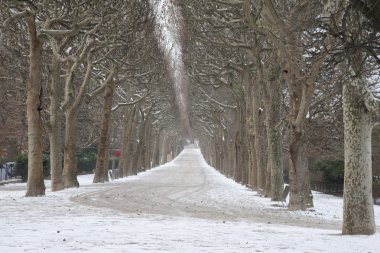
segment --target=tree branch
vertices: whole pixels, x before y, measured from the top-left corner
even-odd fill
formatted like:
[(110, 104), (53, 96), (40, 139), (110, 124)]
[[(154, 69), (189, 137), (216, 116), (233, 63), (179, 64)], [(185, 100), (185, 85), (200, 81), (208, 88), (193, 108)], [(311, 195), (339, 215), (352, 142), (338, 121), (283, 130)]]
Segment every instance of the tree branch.
[(238, 108), (236, 107), (238, 106), (233, 106), (224, 104), (220, 102), (219, 102), (212, 98), (207, 94), (206, 93), (200, 86), (199, 88), (208, 99), (213, 102), (217, 104), (222, 107), (234, 109)]
[(144, 95), (144, 96), (137, 100), (132, 102), (126, 103), (119, 103), (114, 107), (111, 109), (111, 111), (115, 111), (116, 110), (120, 107), (128, 106), (137, 104), (138, 103), (147, 97), (148, 93)]

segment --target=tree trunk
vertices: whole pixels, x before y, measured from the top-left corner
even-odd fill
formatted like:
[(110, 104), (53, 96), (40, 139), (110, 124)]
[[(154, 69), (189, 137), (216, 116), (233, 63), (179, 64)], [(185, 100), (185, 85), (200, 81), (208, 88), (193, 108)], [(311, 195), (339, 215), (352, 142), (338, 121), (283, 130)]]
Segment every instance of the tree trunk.
[(253, 116), (253, 120), (255, 148), (255, 155), (257, 166), (257, 191), (263, 193), (265, 189), (266, 176), (265, 172), (266, 170), (265, 161), (264, 156), (265, 158), (264, 145), (264, 128), (262, 123), (263, 119), (263, 112), (260, 106), (260, 101), (261, 89), (259, 81), (254, 80), (253, 83), (252, 96)]
[(93, 183), (103, 183), (109, 181), (108, 173), (108, 169), (109, 161), (108, 163), (109, 144), (110, 146), (109, 128), (111, 112), (113, 91), (114, 91), (114, 86), (111, 82), (104, 90), (104, 100), (103, 104), (102, 113), (101, 125), (99, 142), (98, 146), (98, 150), (96, 166), (94, 178)]
[(67, 111), (65, 117), (66, 128), (65, 129), (64, 152), (64, 158), (63, 177), (64, 187), (67, 188), (75, 187), (79, 187), (79, 183), (77, 179), (77, 171), (76, 150), (77, 128), (77, 122), (78, 108), (72, 108)]
[(208, 164), (213, 167), (214, 167), (215, 161), (214, 163), (215, 159), (214, 157), (215, 155), (215, 151), (214, 153), (215, 146), (214, 148), (213, 138), (209, 138), (209, 140), (207, 141), (205, 145), (207, 146), (209, 156), (208, 157)]
[(160, 164), (165, 164), (167, 161), (167, 151), (168, 153), (167, 149), (168, 145), (167, 143), (169, 138), (165, 133), (163, 136), (162, 146), (161, 150), (162, 148), (162, 159), (160, 159)]
[(241, 183), (242, 183), (243, 171), (242, 148), (243, 150), (242, 139), (244, 138), (242, 135), (241, 127), (242, 121), (242, 109), (241, 105), (239, 105), (235, 114), (235, 123), (236, 121), (235, 127), (236, 131), (235, 140), (235, 169), (234, 178), (236, 182)]
[(126, 154), (128, 142), (127, 143), (128, 130), (127, 132), (130, 113), (132, 112), (128, 111), (130, 112), (127, 111), (127, 114), (125, 119), (124, 120), (123, 130), (122, 139), (121, 149), (119, 161), (119, 174), (120, 178), (122, 178), (126, 176)]
[(62, 113), (60, 109), (60, 98), (63, 94), (63, 88), (60, 82), (60, 75), (61, 67), (59, 62), (53, 55), (52, 64), (52, 77), (51, 84), (50, 107), (50, 129), (49, 133), (50, 147), (50, 160), (51, 182), (51, 187), (52, 191), (58, 191), (64, 189), (62, 173)]
[(152, 164), (152, 160), (153, 154), (152, 156), (153, 149), (152, 147), (154, 143), (154, 139), (152, 135), (152, 122), (150, 121), (145, 134), (145, 139), (147, 140), (144, 152), (145, 153), (145, 157), (144, 166), (145, 170), (147, 170), (151, 168)]
[(153, 167), (155, 167), (159, 165), (160, 155), (160, 137), (161, 131), (159, 130), (157, 131), (156, 140), (154, 145), (153, 162)]
[(251, 189), (256, 189), (257, 187), (257, 166), (255, 154), (255, 148), (253, 119), (253, 115), (252, 94), (252, 87), (248, 87), (247, 90), (248, 90), (247, 109), (247, 119), (246, 124), (247, 132), (248, 160), (248, 167), (249, 165), (248, 172), (248, 184)]
[(129, 142), (130, 142), (132, 138), (131, 137), (134, 118), (135, 117), (136, 107), (133, 107), (130, 111), (125, 121), (125, 125), (124, 127), (122, 145), (121, 152), (119, 169), (120, 175), (121, 177), (125, 177), (129, 175), (128, 169), (128, 165), (130, 157), (132, 157), (132, 153), (131, 152), (128, 148), (129, 148)]
[[(284, 184), (283, 177), (282, 154), (282, 143), (281, 130), (278, 125), (280, 124), (281, 120), (281, 84), (279, 79), (280, 73), (280, 69), (276, 64), (269, 69), (267, 73), (267, 81), (265, 88), (266, 120), (268, 147), (268, 166), (269, 178), (267, 175), (267, 184), (266, 194), (271, 197), (271, 201), (279, 201), (282, 199), (283, 185)], [(269, 187), (268, 185), (269, 180)]]
[[(270, 157), (269, 156), (270, 154), (268, 153), (266, 164), (265, 179), (265, 185), (264, 196), (267, 197), (271, 197), (271, 180), (272, 174), (271, 176), (272, 170), (272, 161)], [(267, 151), (269, 151), (268, 149)], [(268, 137), (267, 138), (268, 140)], [(269, 150), (269, 147), (268, 148)]]
[(209, 143), (210, 151), (210, 165), (215, 168), (216, 166), (216, 148), (215, 137), (212, 137)]
[(302, 88), (298, 86), (298, 89), (294, 89), (290, 94), (290, 99), (291, 103), (290, 110), (290, 122), (288, 130), (289, 142), (289, 169), (290, 193), (289, 210), (306, 210), (306, 208), (312, 206), (312, 197), (310, 193), (309, 174), (307, 154), (307, 147), (305, 138), (306, 130), (305, 123), (303, 123), (298, 126), (294, 126), (297, 117), (299, 113), (300, 103), (302, 95)]
[[(64, 187), (67, 188), (75, 187), (79, 187), (79, 183), (77, 179), (77, 172), (76, 149), (77, 132), (78, 118), (79, 110), (82, 103), (85, 92), (90, 80), (92, 72), (92, 66), (91, 55), (88, 55), (86, 73), (78, 92), (77, 96), (74, 101), (72, 98), (64, 103), (71, 101), (72, 103), (67, 110), (65, 116), (65, 125), (66, 123), (64, 146), (64, 156), (63, 179)], [(75, 70), (74, 66), (69, 64), (66, 78), (65, 91), (65, 97), (71, 97), (73, 92), (72, 86), (73, 72)], [(78, 64), (78, 62), (75, 62), (74, 65)]]
[(209, 154), (210, 154), (209, 163), (211, 166), (215, 168), (216, 164), (216, 155), (214, 139), (215, 138), (211, 137), (208, 143), (209, 151), (210, 149)]
[(131, 124), (130, 139), (128, 145), (129, 154), (128, 156), (129, 160), (127, 160), (127, 175), (132, 175), (136, 174), (137, 169), (134, 164), (135, 163), (136, 155), (136, 150), (138, 129), (137, 128), (139, 122), (137, 110), (138, 110), (136, 107), (136, 112), (134, 113), (133, 118)]
[(138, 139), (138, 144), (137, 142), (136, 149), (134, 155), (132, 169), (133, 167), (134, 174), (136, 174), (140, 171), (142, 163), (143, 155), (142, 151), (145, 144), (145, 138), (144, 140), (145, 134), (145, 130), (147, 123), (148, 120), (145, 116), (145, 119), (142, 111), (141, 114), (141, 123), (139, 128), (137, 129), (136, 130), (136, 135)]
[(216, 162), (216, 168), (223, 173), (224, 168), (223, 165), (224, 161), (223, 152), (223, 133), (220, 127), (219, 127), (217, 131), (218, 134), (216, 138), (215, 139), (215, 144), (217, 157)]
[(343, 223), (342, 233), (351, 235), (358, 234), (365, 234), (367, 235), (374, 234), (376, 230), (374, 215), (372, 193), (372, 172), (371, 149), (371, 134), (372, 130), (371, 113), (368, 111), (361, 95), (359, 84), (354, 81), (352, 84), (345, 84), (343, 88), (344, 130), (345, 163), (344, 186), (344, 200)]
[(43, 165), (42, 128), (42, 120), (41, 116), (42, 104), (41, 98), (42, 96), (42, 49), (43, 45), (37, 34), (36, 29), (35, 18), (31, 13), (26, 18), (27, 24), (28, 24), (30, 56), (30, 63), (27, 93), (27, 99), (26, 103), (27, 107), (28, 137), (28, 175), (26, 196), (34, 196), (45, 195), (45, 189), (43, 171)]
[(272, 201), (277, 201), (281, 200), (282, 196), (284, 182), (283, 179), (282, 151), (282, 142), (281, 131), (277, 129), (274, 124), (269, 123), (267, 132), (268, 136), (268, 155), (269, 159), (268, 163), (270, 163), (271, 179), (271, 186), (270, 195)]
[(248, 172), (249, 164), (249, 159), (247, 143), (247, 131), (246, 127), (247, 123), (247, 115), (246, 111), (245, 104), (241, 107), (243, 108), (240, 113), (240, 144), (241, 148), (240, 153), (241, 164), (242, 168), (241, 167), (242, 173), (242, 181), (241, 181), (243, 185), (248, 185), (249, 171)]
[(229, 158), (230, 160), (230, 156), (228, 152), (229, 152), (228, 147), (228, 134), (226, 130), (224, 130), (223, 133), (222, 141), (222, 145), (223, 161), (223, 174), (229, 177), (232, 173), (231, 174), (231, 169), (229, 165), (230, 163)]
[(228, 158), (229, 164), (230, 169), (229, 170), (230, 176), (231, 178), (234, 174), (236, 170), (236, 166), (235, 159), (236, 159), (234, 151), (235, 142), (235, 138), (233, 138), (231, 132), (228, 136), (228, 152), (229, 160)]
[(137, 149), (136, 164), (137, 172), (141, 172), (142, 171), (146, 168), (145, 166), (147, 143), (146, 137), (147, 135), (147, 131), (149, 127), (150, 121), (149, 115), (147, 115), (144, 122), (143, 123), (142, 128), (139, 134), (139, 141)]

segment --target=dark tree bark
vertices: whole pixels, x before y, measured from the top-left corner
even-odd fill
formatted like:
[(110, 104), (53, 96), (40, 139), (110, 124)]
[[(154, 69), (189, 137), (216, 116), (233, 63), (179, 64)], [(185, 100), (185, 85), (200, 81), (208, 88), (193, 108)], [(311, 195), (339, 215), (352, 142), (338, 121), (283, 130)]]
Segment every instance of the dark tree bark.
[(34, 196), (45, 195), (45, 189), (43, 171), (43, 166), (42, 127), (42, 120), (41, 116), (42, 106), (41, 102), (42, 92), (42, 52), (43, 44), (37, 34), (36, 28), (35, 17), (32, 13), (27, 13), (26, 20), (28, 27), (29, 36), (30, 62), (29, 74), (27, 92), (27, 99), (26, 103), (27, 107), (28, 137), (28, 175), (26, 196)]
[(124, 128), (122, 140), (122, 144), (120, 160), (120, 177), (125, 177), (129, 175), (130, 173), (128, 170), (128, 165), (130, 157), (132, 157), (131, 151), (129, 149), (130, 142), (132, 139), (131, 135), (132, 131), (133, 123), (136, 111), (136, 107), (134, 106), (135, 107), (131, 108), (126, 118)]
[(114, 84), (110, 83), (104, 90), (104, 99), (102, 111), (101, 127), (98, 148), (97, 160), (96, 165), (95, 173), (93, 183), (103, 183), (109, 181), (108, 172), (108, 163), (109, 143), (110, 139), (109, 132), (109, 127), (111, 114), (112, 100), (114, 88)]
[(257, 191), (264, 193), (266, 180), (266, 176), (265, 171), (266, 171), (265, 160), (264, 142), (265, 138), (264, 137), (265, 133), (264, 131), (264, 127), (262, 123), (264, 118), (264, 114), (262, 109), (260, 107), (261, 85), (259, 80), (253, 80), (252, 98), (253, 112), (254, 141), (256, 163), (257, 173)]
[(64, 189), (62, 173), (62, 112), (60, 109), (60, 98), (63, 94), (63, 90), (62, 86), (60, 82), (60, 73), (61, 69), (60, 62), (53, 55), (52, 60), (52, 73), (50, 103), (50, 129), (49, 133), (50, 147), (50, 158), (51, 180), (51, 187), (52, 191), (58, 191)]

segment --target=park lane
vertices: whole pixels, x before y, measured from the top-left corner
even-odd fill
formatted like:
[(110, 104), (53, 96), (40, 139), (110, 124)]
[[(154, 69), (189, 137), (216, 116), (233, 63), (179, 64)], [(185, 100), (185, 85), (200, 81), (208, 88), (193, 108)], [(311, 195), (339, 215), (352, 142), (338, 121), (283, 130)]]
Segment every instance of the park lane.
[(73, 201), (82, 204), (105, 208), (109, 208), (128, 213), (139, 214), (149, 214), (199, 218), (206, 219), (216, 219), (228, 221), (239, 221), (243, 220), (267, 223), (274, 223), (307, 227), (313, 227), (335, 229), (339, 229), (340, 224), (325, 221), (316, 217), (304, 216), (288, 211), (283, 208), (266, 208), (258, 200), (257, 193), (242, 186), (225, 177), (214, 169), (207, 165), (199, 149), (193, 146), (185, 148), (181, 154), (172, 161), (162, 166), (144, 173), (136, 178), (112, 187), (71, 198)]

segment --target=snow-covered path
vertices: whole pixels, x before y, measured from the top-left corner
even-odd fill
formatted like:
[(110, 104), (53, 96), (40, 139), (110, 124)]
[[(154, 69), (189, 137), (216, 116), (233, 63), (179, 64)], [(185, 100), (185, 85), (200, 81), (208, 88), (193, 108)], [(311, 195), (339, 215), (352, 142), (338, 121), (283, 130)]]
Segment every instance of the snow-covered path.
[[(80, 176), (81, 188), (55, 192), (48, 191), (45, 197), (25, 198), (25, 184), (9, 185), (0, 187), (0, 252), (61, 252), (74, 251), (105, 252), (374, 252), (380, 252), (380, 233), (370, 236), (340, 236), (341, 199), (321, 194), (315, 194), (316, 212), (307, 212), (297, 213), (285, 211), (284, 208), (273, 207), (269, 201), (258, 196), (244, 187), (237, 184), (221, 175), (205, 163), (198, 149), (188, 147), (180, 156), (168, 164), (126, 179), (117, 180), (107, 184), (91, 184), (92, 176)], [(380, 210), (376, 206), (375, 211), (376, 219), (380, 218)]]
[(151, 170), (139, 179), (109, 189), (82, 195), (71, 199), (76, 202), (101, 207), (106, 207), (129, 213), (157, 214), (173, 216), (236, 221), (245, 220), (268, 223), (287, 224), (310, 227), (318, 227), (339, 229), (340, 225), (335, 221), (327, 222), (316, 217), (308, 216), (301, 216), (287, 211), (283, 208), (269, 209), (255, 198), (256, 192), (249, 191), (244, 187), (226, 178), (209, 166), (205, 162), (199, 149), (193, 148), (186, 148), (175, 160), (163, 167)]

